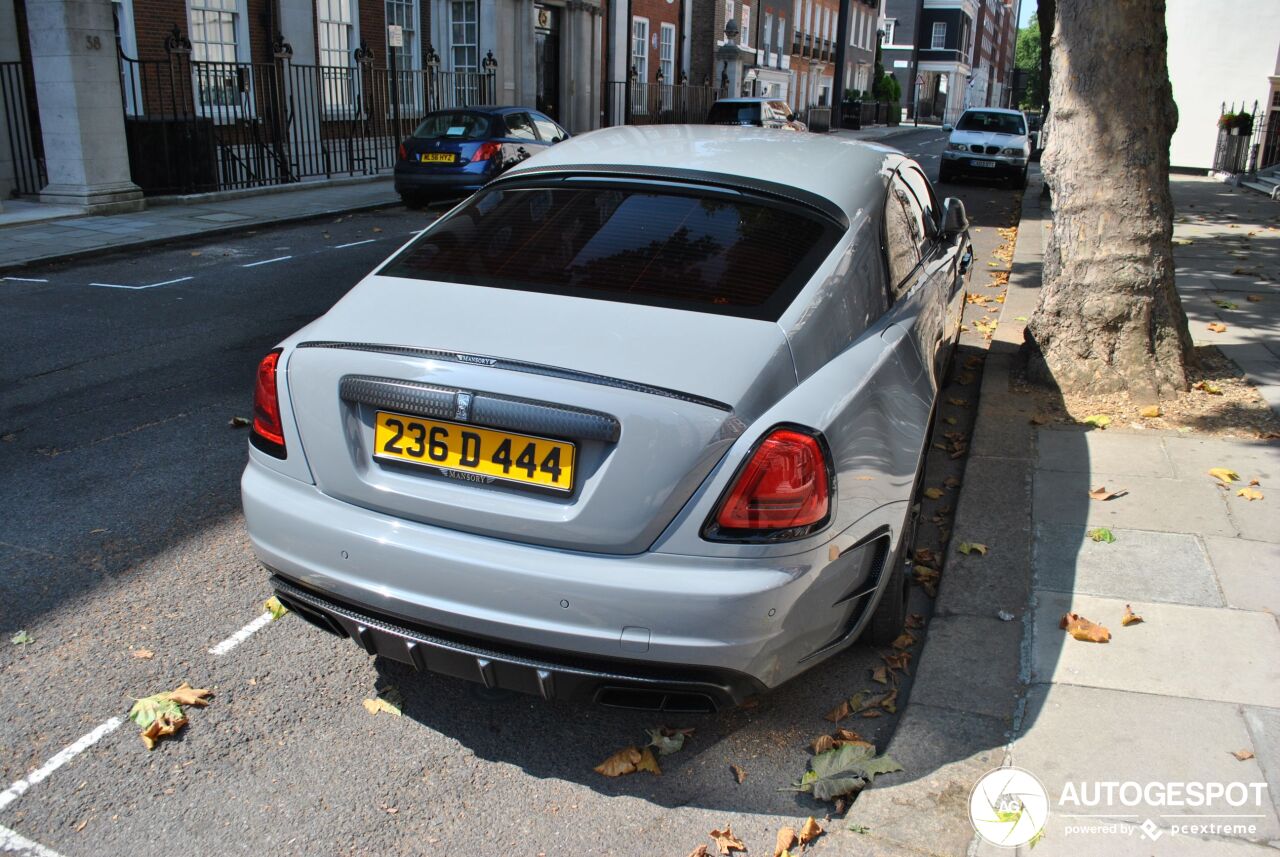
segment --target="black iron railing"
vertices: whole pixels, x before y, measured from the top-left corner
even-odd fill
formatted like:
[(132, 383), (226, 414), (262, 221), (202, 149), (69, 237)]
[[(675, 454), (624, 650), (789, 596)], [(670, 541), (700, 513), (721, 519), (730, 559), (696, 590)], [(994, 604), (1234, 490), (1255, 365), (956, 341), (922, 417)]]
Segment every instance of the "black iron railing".
[(605, 113), (605, 125), (695, 124), (705, 122), (711, 106), (722, 94), (717, 87), (682, 84), (664, 84), (633, 81), (609, 81), (608, 86), (609, 99)]
[[(1213, 160), (1213, 171), (1236, 174), (1256, 173), (1259, 168), (1270, 165), (1259, 161), (1274, 156), (1275, 152), (1267, 153), (1263, 132), (1263, 125), (1258, 109), (1258, 102), (1254, 100), (1251, 112), (1243, 101), (1238, 109), (1233, 102), (1230, 107), (1224, 102), (1221, 107), (1218, 123), (1218, 133)], [(1275, 131), (1267, 129), (1267, 140), (1271, 139)]]
[(360, 60), (347, 67), (294, 64), (287, 55), (269, 63), (223, 63), (192, 60), (189, 51), (173, 50), (165, 60), (121, 59), (121, 79), (132, 179), (148, 194), (192, 193), (291, 183), (308, 178), (374, 174), (394, 167), (397, 148), (428, 112), (442, 108), (495, 103), (495, 72), (444, 72), (434, 68), (391, 71)]

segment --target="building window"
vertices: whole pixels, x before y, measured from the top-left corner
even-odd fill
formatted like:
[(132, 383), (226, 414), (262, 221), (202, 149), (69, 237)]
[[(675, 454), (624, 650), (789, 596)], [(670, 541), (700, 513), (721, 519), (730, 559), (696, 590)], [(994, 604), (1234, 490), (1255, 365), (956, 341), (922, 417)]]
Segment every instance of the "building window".
[(931, 49), (937, 50), (946, 48), (946, 34), (947, 26), (945, 22), (934, 22), (932, 28)]
[(675, 25), (663, 22), (660, 26), (659, 43), (659, 70), (662, 75), (664, 83), (669, 84), (675, 83), (674, 63), (675, 45)]
[(734, 0), (725, 0), (725, 20), (726, 24), (730, 21), (735, 19), (735, 5)]
[(751, 32), (750, 23), (751, 9), (744, 3), (741, 8), (742, 13), (740, 43), (745, 47), (750, 47), (750, 36)]
[(450, 47), (453, 70), (474, 72), (479, 70), (478, 26), (478, 0), (452, 0), (450, 7)]
[(884, 26), (884, 44), (889, 45), (894, 44), (894, 39), (896, 24), (896, 19), (886, 19)]
[(648, 82), (648, 50), (649, 22), (647, 18), (633, 17), (632, 63), (635, 74), (635, 80), (641, 83)]
[(136, 36), (133, 19), (132, 0), (112, 0), (117, 52), (119, 58), (125, 110), (128, 115), (140, 115), (142, 102), (140, 68), (137, 63), (129, 61), (137, 59)]
[(769, 66), (772, 64), (771, 53), (773, 38), (773, 17), (771, 13), (766, 12), (764, 18), (763, 49), (764, 65)]
[(403, 47), (398, 49), (388, 48), (396, 51), (397, 64), (400, 69), (416, 68), (420, 67), (419, 49), (417, 37), (418, 25), (418, 0), (386, 0), (386, 24), (400, 26), (403, 32)]
[(354, 30), (352, 0), (317, 0), (317, 28), (320, 65), (324, 66), (345, 68), (351, 66), (351, 53), (354, 40)]
[(236, 65), (241, 55), (242, 27), (244, 23), (240, 0), (189, 0), (188, 6), (192, 52), (193, 68), (199, 104), (202, 109), (226, 109), (239, 107), (239, 76)]

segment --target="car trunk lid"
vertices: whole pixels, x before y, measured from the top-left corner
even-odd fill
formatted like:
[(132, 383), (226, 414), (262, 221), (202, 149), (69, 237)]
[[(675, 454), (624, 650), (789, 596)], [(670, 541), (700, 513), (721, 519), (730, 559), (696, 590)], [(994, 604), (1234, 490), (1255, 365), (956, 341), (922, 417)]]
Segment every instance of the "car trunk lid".
[[(660, 534), (746, 425), (795, 385), (795, 372), (783, 331), (775, 322), (600, 300), (375, 275), (343, 299), (333, 311), (301, 332), (287, 363), (288, 385), (304, 451), (319, 490), (338, 499), (401, 518), (528, 543), (607, 553), (640, 553)], [(415, 465), (375, 458), (377, 411), (426, 415), (447, 424), (485, 425), (508, 433), (574, 444), (574, 484), (569, 492), (476, 477), (450, 468)], [(401, 398), (367, 391), (405, 391)]]

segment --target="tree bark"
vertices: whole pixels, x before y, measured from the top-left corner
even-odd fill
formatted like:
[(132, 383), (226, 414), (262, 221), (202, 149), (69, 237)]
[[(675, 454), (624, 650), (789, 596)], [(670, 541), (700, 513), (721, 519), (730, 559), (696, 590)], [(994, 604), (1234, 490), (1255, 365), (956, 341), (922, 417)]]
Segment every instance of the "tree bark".
[(1041, 116), (1047, 119), (1049, 108), (1049, 85), (1051, 74), (1052, 40), (1056, 17), (1056, 0), (1039, 0), (1037, 10), (1037, 21), (1040, 33), (1041, 49), (1040, 59), (1041, 65)]
[(1055, 385), (1064, 392), (1126, 392), (1138, 400), (1153, 401), (1163, 392), (1187, 389), (1186, 368), (1193, 355), (1186, 317), (1175, 289), (1172, 249), (1173, 206), (1168, 182), (1169, 142), (1178, 120), (1167, 72), (1164, 1), (1157, 0), (1073, 0), (1055, 9), (1048, 139), (1042, 164), (1053, 202), (1053, 227), (1044, 258), (1044, 280), (1039, 304), (1027, 328), (1028, 371), (1033, 380)]

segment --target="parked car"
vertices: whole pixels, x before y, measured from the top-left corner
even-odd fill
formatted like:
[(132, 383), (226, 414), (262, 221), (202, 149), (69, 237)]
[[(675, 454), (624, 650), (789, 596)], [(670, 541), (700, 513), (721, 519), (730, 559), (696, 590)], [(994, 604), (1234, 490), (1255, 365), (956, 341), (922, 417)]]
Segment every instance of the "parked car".
[(471, 107), (437, 111), (428, 114), (412, 134), (399, 145), (394, 172), (395, 189), (405, 203), (414, 206), (437, 199), (459, 197), (476, 191), (492, 178), (549, 146), (567, 139), (570, 135), (558, 124), (538, 111), (520, 107)]
[(885, 646), (900, 634), (905, 618), (911, 536), (935, 401), (959, 328), (971, 251), (964, 207), (956, 198), (939, 203), (920, 166), (893, 149), (847, 139), (693, 126), (607, 128), (562, 144), (498, 177), (403, 247), (322, 316), (272, 349), (258, 367), (250, 456), (241, 484), (248, 533), (282, 603), (316, 626), (359, 642), (369, 653), (494, 687), (626, 707), (697, 711), (732, 705), (788, 680), (863, 637)]
[(807, 125), (799, 119), (784, 100), (771, 98), (724, 98), (716, 101), (708, 112), (707, 124), (718, 125), (752, 126), (794, 131), (807, 131)]
[(947, 146), (943, 153), (939, 169), (939, 182), (948, 182), (961, 175), (1007, 180), (1018, 187), (1026, 187), (1031, 147), (1026, 118), (1020, 111), (997, 108), (976, 108), (964, 111), (954, 127), (945, 123), (942, 129), (950, 134)]

